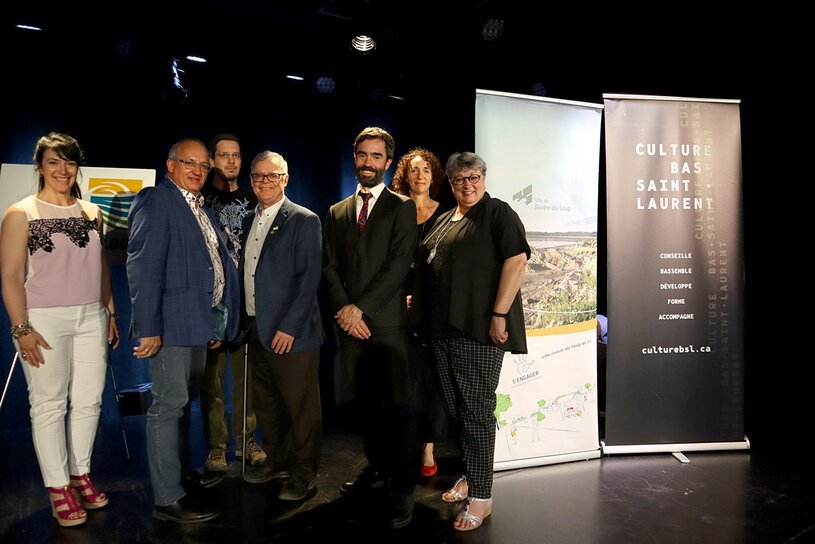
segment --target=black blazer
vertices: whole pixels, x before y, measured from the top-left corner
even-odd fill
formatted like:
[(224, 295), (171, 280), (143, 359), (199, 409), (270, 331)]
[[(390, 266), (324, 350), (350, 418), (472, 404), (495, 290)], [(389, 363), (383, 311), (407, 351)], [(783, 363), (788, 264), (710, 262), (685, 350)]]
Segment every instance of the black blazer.
[(332, 315), (346, 304), (353, 303), (363, 311), (365, 321), (372, 333), (407, 327), (406, 292), (406, 280), (417, 243), (416, 214), (415, 204), (410, 198), (392, 192), (386, 186), (368, 218), (366, 227), (362, 234), (358, 232), (356, 212), (356, 194), (332, 206), (329, 210), (324, 229), (323, 279)]

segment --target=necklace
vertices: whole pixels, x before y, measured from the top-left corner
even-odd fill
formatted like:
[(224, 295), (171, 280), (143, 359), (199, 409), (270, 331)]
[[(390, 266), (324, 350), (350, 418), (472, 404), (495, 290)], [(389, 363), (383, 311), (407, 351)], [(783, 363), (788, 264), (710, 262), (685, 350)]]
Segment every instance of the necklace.
[(439, 234), (434, 245), (429, 254), (427, 260), (426, 259), (427, 264), (430, 264), (436, 255), (438, 246), (439, 246), (440, 242), (447, 233), (457, 221), (451, 218), (450, 222), (441, 229)]

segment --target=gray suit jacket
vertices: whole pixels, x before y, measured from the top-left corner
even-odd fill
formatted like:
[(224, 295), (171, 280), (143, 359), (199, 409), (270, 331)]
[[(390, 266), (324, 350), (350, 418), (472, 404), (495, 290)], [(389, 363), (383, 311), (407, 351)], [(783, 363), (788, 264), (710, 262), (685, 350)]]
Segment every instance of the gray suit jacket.
[[(324, 333), (317, 298), (321, 274), (321, 225), (318, 216), (306, 208), (292, 202), (286, 197), (263, 243), (255, 273), (255, 322), (261, 342), (271, 352), (271, 342), (277, 330), (295, 337), (291, 352), (301, 352), (316, 349), (324, 342)], [(244, 269), (246, 241), (256, 214), (252, 212), (244, 218), (242, 246), (239, 269), (242, 289), (241, 304), (245, 311)]]

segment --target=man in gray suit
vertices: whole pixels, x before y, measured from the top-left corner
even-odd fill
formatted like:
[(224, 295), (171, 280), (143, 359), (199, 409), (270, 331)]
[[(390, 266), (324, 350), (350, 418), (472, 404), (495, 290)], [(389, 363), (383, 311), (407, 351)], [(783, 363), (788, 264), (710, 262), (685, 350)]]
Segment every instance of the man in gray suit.
[(321, 445), (321, 412), (318, 374), (320, 350), (324, 337), (317, 297), (321, 274), (321, 224), (317, 215), (285, 198), (285, 189), (290, 181), (287, 162), (280, 154), (265, 150), (252, 159), (250, 177), (259, 206), (244, 219), (240, 271), (246, 322), (249, 326), (248, 352), (253, 405), (263, 433), (264, 448), (269, 456), (261, 469), (249, 470), (243, 476), (249, 483), (263, 483), (274, 478), (288, 478), (280, 490), (279, 498), (283, 500), (301, 500), (315, 492)]
[(392, 528), (402, 528), (410, 523), (414, 505), (413, 496), (419, 459), (416, 431), (417, 417), (415, 409), (408, 331), (405, 282), (417, 243), (416, 208), (412, 200), (389, 190), (383, 183), (384, 176), (394, 157), (394, 140), (388, 132), (378, 127), (367, 127), (357, 137), (354, 144), (354, 158), (359, 185), (355, 194), (330, 207), (325, 226), (323, 276), (330, 305), (338, 326), (342, 367), (355, 394), (360, 410), (357, 418), (363, 425), (364, 448), (369, 465), (357, 478), (342, 485), (340, 490), (347, 495), (359, 495), (389, 483), (391, 506), (389, 523)]

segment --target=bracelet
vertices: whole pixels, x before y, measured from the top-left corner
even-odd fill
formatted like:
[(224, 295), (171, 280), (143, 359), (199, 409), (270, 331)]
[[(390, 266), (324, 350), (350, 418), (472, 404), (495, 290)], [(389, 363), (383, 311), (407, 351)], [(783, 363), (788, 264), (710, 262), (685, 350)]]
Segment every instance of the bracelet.
[(114, 319), (116, 319), (118, 318), (118, 314), (114, 312), (109, 312), (110, 317)]
[(501, 313), (494, 311), (492, 311), (491, 314), (492, 316), (497, 317), (506, 318), (508, 317), (508, 313)]
[(19, 324), (11, 327), (11, 334), (13, 338), (18, 339), (23, 336), (30, 334), (34, 329), (29, 320), (27, 320)]

